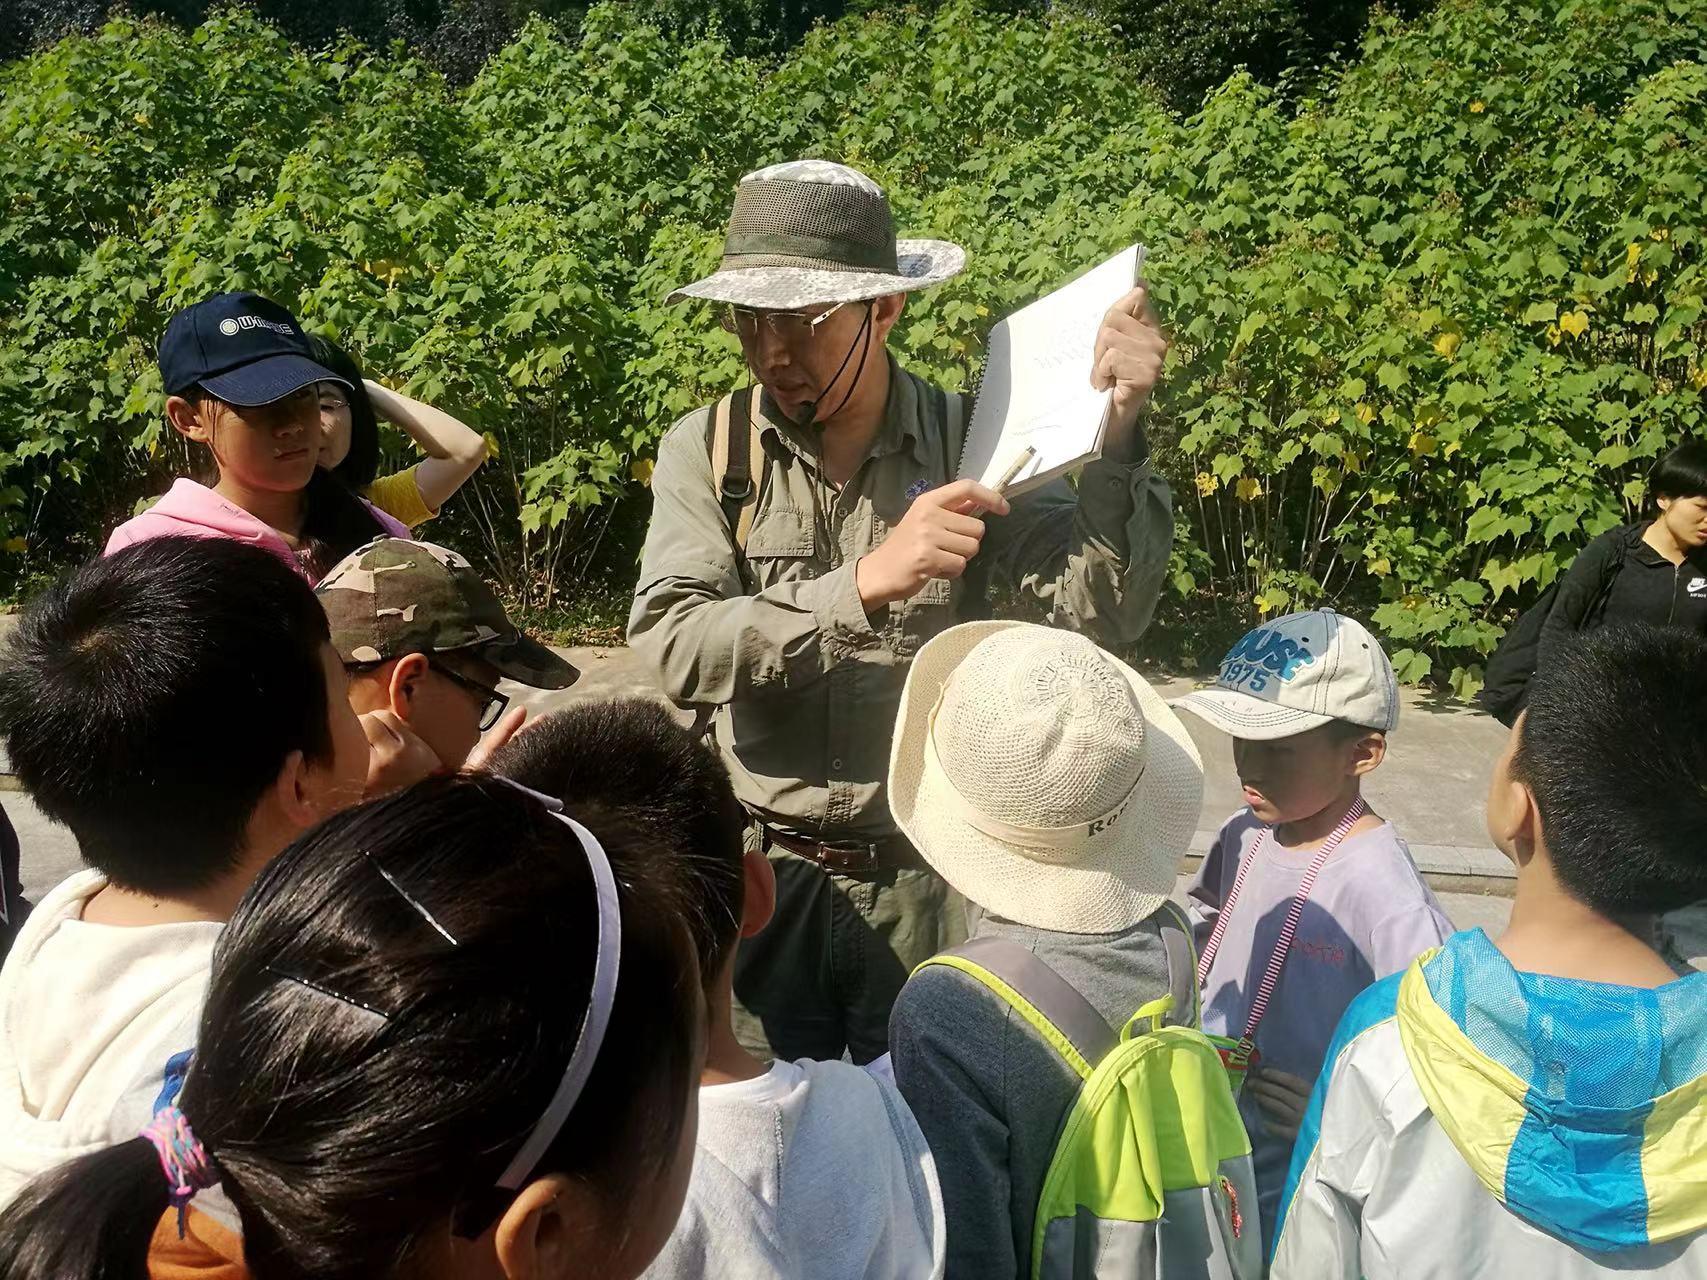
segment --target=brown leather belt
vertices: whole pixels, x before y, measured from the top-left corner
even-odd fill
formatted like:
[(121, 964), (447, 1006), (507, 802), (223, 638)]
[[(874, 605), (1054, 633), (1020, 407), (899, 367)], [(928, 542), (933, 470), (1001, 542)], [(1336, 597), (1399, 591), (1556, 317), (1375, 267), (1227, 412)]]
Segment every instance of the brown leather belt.
[(814, 862), (833, 874), (860, 875), (886, 870), (924, 869), (927, 865), (909, 840), (899, 835), (873, 842), (853, 841), (817, 841), (786, 834), (761, 823), (762, 847), (778, 847)]

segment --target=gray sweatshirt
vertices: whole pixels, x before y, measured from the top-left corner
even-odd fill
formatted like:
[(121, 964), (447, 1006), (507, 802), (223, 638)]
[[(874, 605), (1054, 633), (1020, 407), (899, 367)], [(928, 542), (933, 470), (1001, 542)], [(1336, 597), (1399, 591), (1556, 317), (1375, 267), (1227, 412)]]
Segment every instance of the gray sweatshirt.
[[(915, 974), (905, 985), (891, 1015), (890, 1042), (896, 1081), (930, 1146), (937, 1165), (947, 1223), (947, 1277), (991, 1280), (1027, 1274), (1036, 1207), (1060, 1127), (1081, 1083), (1070, 1066), (1011, 1008), (970, 976), (945, 966), (931, 966)], [(1034, 929), (987, 915), (974, 926), (972, 937), (999, 936), (1024, 945), (1085, 997), (1112, 1027), (1118, 1028), (1143, 1004), (1169, 992), (1166, 954), (1154, 916), (1119, 934), (1074, 934)]]

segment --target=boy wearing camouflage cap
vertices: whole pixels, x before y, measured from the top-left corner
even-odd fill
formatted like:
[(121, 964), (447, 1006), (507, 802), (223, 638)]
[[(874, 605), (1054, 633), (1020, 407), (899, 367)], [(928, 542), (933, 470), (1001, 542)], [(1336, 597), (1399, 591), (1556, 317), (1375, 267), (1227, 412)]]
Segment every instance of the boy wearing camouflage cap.
[(575, 667), (515, 627), (488, 586), (465, 558), (443, 546), (382, 537), (358, 549), (332, 569), (316, 590), (329, 619), (333, 644), (350, 674), (350, 700), (357, 713), (388, 713), (399, 722), (394, 731), (412, 733), (447, 771), (461, 768), (484, 732), (498, 723), (510, 699), (495, 688), (502, 677), (542, 690), (568, 688), (580, 675)]

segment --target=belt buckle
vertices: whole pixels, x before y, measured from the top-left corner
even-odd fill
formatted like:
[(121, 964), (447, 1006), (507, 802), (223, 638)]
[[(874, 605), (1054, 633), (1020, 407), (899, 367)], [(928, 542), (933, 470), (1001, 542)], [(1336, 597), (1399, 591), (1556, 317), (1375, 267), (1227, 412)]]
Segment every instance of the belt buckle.
[(876, 842), (839, 841), (834, 842), (822, 842), (819, 847), (826, 854), (831, 856), (826, 861), (833, 861), (835, 869), (847, 872), (871, 872), (881, 868), (881, 850)]

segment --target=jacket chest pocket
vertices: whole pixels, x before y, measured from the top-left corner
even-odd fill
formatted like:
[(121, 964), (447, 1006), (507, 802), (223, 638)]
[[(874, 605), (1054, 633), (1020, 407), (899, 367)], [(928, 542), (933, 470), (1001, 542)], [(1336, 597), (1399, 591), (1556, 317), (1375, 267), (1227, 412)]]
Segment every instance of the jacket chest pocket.
[(945, 579), (931, 579), (911, 598), (890, 605), (890, 638), (892, 650), (901, 656), (910, 657), (926, 642), (956, 621), (957, 585)]
[(757, 517), (750, 532), (745, 553), (746, 575), (753, 590), (765, 589), (778, 583), (814, 578), (822, 573), (816, 528), (809, 514), (796, 508), (778, 506), (766, 510)]

